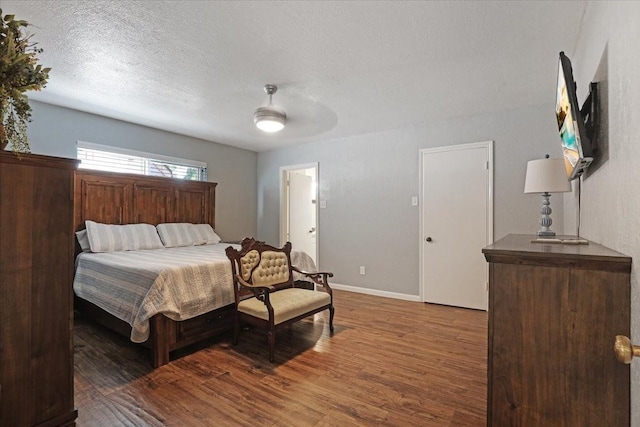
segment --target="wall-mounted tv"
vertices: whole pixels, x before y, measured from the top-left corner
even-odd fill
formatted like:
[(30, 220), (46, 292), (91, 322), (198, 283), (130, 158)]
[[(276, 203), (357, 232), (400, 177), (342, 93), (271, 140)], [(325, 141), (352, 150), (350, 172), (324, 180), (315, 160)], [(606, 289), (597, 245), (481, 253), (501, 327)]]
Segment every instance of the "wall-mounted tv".
[(571, 62), (564, 52), (560, 52), (558, 71), (556, 102), (556, 114), (567, 174), (570, 180), (580, 177), (593, 160), (593, 153), (595, 149), (595, 133), (597, 97), (597, 87), (595, 83), (590, 83), (590, 93), (581, 110), (578, 106), (576, 91), (576, 84), (573, 77)]

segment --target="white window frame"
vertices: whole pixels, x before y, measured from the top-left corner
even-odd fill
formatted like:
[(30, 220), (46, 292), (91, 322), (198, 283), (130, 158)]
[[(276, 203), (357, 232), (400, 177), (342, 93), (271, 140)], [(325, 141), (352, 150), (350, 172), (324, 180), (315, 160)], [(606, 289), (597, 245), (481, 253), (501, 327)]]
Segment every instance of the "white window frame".
[[(77, 140), (77, 148), (104, 152), (122, 155), (126, 155), (141, 158), (147, 161), (156, 161), (173, 164), (180, 166), (190, 167), (199, 169), (199, 181), (207, 181), (207, 163), (200, 161), (174, 157), (140, 151), (117, 147)], [(87, 167), (83, 167), (82, 162), (78, 168), (91, 169)], [(140, 175), (155, 176), (150, 174), (140, 173)], [(124, 173), (136, 173), (132, 171), (121, 172)], [(113, 171), (117, 173), (122, 171)]]

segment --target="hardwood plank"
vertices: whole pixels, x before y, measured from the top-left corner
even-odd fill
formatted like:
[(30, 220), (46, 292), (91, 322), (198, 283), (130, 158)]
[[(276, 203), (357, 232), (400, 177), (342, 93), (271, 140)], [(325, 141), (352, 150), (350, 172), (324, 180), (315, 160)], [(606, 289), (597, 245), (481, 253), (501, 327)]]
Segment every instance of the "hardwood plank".
[(484, 426), (486, 417), (487, 312), (396, 300), (335, 290), (336, 319), (334, 336), (328, 335), (328, 313), (320, 313), (279, 332), (276, 338), (276, 363), (269, 363), (267, 341), (262, 331), (244, 330), (237, 346), (230, 345), (230, 336), (154, 370), (148, 367), (147, 350), (81, 318), (76, 321), (76, 400), (78, 411), (77, 426), (163, 425), (174, 426), (358, 426), (369, 425), (392, 426)]

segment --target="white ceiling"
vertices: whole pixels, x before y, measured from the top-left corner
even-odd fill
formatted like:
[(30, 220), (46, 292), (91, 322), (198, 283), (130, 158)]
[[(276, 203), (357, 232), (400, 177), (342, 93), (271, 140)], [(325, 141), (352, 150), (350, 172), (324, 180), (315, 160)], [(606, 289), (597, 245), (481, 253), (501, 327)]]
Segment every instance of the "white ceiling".
[[(586, 2), (535, 1), (458, 2), (380, 1), (97, 1), (0, 1), (2, 11), (28, 21), (33, 38), (43, 50), (40, 63), (52, 69), (47, 87), (41, 92), (27, 93), (33, 99), (256, 151), (409, 126), (437, 120), (554, 102), (557, 59), (560, 49), (570, 55), (575, 48)], [(286, 111), (289, 121), (283, 132), (268, 135), (254, 128), (252, 111), (268, 102), (262, 87), (268, 82), (279, 85), (273, 103)]]

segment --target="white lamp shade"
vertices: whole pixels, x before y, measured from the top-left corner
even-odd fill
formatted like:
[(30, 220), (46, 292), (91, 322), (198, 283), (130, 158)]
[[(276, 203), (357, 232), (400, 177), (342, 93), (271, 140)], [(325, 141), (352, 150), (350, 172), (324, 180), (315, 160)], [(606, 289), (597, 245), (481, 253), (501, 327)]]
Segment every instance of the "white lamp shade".
[(529, 161), (527, 166), (524, 193), (542, 193), (567, 192), (571, 191), (571, 184), (567, 176), (564, 161), (564, 159), (558, 159), (547, 158)]

